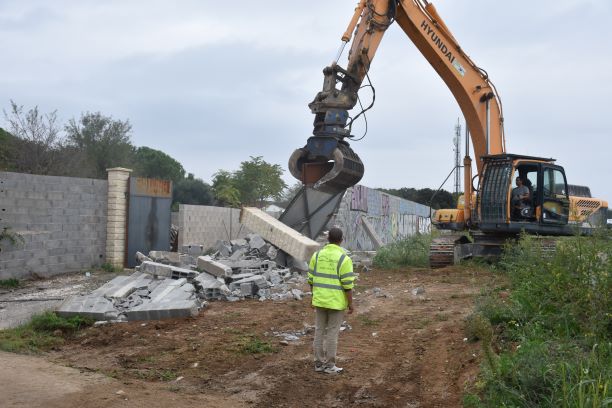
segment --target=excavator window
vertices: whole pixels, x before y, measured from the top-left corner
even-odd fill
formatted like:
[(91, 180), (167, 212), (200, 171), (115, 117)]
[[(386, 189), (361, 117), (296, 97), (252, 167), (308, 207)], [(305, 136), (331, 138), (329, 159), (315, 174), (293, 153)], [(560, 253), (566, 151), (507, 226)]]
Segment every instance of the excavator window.
[(546, 223), (563, 224), (567, 224), (569, 213), (569, 198), (567, 194), (567, 185), (564, 173), (561, 169), (552, 167), (545, 167), (543, 170), (542, 185), (543, 189), (542, 218), (542, 222)]
[[(535, 209), (537, 205), (538, 175), (538, 166), (531, 164), (524, 164), (516, 167), (513, 178), (512, 193), (512, 209), (511, 216), (513, 221), (531, 221), (535, 220)], [(528, 191), (528, 197), (517, 200), (515, 194), (520, 188), (517, 184), (517, 179), (522, 180), (523, 189), (526, 187)], [(526, 196), (523, 192), (522, 197)]]

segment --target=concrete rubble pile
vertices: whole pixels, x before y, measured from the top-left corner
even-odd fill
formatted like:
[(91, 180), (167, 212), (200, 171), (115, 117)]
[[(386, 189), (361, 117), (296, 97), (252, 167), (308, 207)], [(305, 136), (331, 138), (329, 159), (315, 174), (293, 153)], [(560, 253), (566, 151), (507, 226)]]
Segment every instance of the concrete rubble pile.
[(259, 234), (248, 234), (246, 238), (227, 241), (218, 241), (213, 248), (207, 249), (200, 245), (185, 245), (177, 252), (152, 251), (146, 256), (140, 253), (135, 254), (140, 264), (131, 276), (118, 276), (90, 294), (69, 297), (57, 309), (58, 314), (67, 317), (79, 314), (101, 321), (149, 320), (179, 317), (194, 316), (211, 300), (237, 301), (246, 298), (257, 298), (261, 301), (268, 300), (300, 300), (306, 293), (299, 289), (306, 281), (307, 263), (296, 260), (278, 248), (267, 242)]

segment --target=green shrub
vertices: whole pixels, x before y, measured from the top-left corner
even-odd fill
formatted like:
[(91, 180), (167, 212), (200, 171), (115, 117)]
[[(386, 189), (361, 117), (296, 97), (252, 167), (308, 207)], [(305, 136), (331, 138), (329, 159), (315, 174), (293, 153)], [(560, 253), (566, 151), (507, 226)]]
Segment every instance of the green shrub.
[(373, 266), (384, 269), (392, 269), (407, 266), (426, 267), (429, 263), (429, 249), (432, 239), (430, 234), (418, 234), (401, 241), (390, 244), (378, 249), (373, 261)]
[(10, 278), (5, 280), (0, 280), (0, 288), (16, 288), (20, 286), (20, 283), (18, 279), (14, 278)]
[(67, 333), (71, 333), (92, 325), (94, 321), (92, 319), (80, 316), (75, 316), (68, 318), (63, 318), (52, 312), (47, 312), (33, 316), (30, 324), (35, 331), (46, 332), (53, 332), (57, 330), (60, 330)]
[(93, 320), (79, 316), (75, 316), (67, 319), (58, 316), (52, 312), (47, 312), (34, 316), (30, 322), (24, 325), (11, 329), (0, 330), (0, 350), (12, 352), (37, 352), (47, 350), (62, 344), (64, 340), (64, 336), (69, 336), (73, 334), (77, 331), (93, 324)]
[(121, 272), (123, 269), (124, 268), (116, 267), (110, 263), (106, 262), (107, 263), (104, 263), (99, 267), (103, 270), (110, 273), (115, 272)]
[[(524, 235), (516, 244), (507, 247), (497, 269), (508, 275), (511, 285), (508, 298), (502, 299), (494, 291), (477, 303), (478, 314), (494, 325), (495, 340), (501, 352), (494, 365), (487, 359), (480, 374), (484, 385), (479, 391), (484, 406), (528, 407), (600, 407), (612, 405), (611, 379), (612, 375), (612, 342), (611, 303), (612, 242), (605, 234), (591, 237), (578, 236), (557, 239), (556, 251), (551, 253), (542, 249), (541, 239)], [(466, 328), (476, 334), (478, 326), (468, 320)], [(473, 401), (474, 394), (470, 394), (470, 405), (479, 406)]]
[(276, 351), (273, 346), (269, 343), (261, 340), (255, 336), (246, 336), (241, 339), (238, 349), (241, 353), (249, 354), (272, 353)]
[(25, 244), (25, 240), (24, 240), (23, 236), (18, 233), (13, 231), (10, 227), (3, 227), (0, 231), (0, 249), (6, 244), (1, 241), (7, 241), (10, 245), (15, 246), (21, 246)]

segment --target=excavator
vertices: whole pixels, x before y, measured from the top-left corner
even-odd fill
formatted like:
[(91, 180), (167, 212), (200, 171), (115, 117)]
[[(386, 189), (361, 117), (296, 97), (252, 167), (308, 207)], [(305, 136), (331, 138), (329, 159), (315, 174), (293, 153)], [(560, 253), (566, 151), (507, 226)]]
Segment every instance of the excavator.
[[(313, 131), (305, 146), (294, 151), (288, 162), (290, 173), (304, 185), (280, 218), (284, 223), (313, 238), (322, 231), (346, 190), (359, 182), (364, 173), (364, 165), (349, 143), (353, 123), (367, 108), (352, 117), (348, 114), (359, 102), (358, 93), (368, 75), (373, 59), (387, 29), (394, 23), (398, 25), (447, 85), (462, 111), (468, 131), (463, 162), (465, 190), (457, 208), (437, 210), (431, 221), (438, 229), (455, 231), (435, 239), (430, 250), (431, 267), (442, 267), (469, 257), (493, 257), (499, 254), (505, 241), (523, 232), (543, 236), (560, 236), (591, 232), (597, 225), (606, 224), (608, 202), (594, 198), (570, 195), (564, 169), (551, 158), (536, 157), (507, 153), (501, 99), (486, 71), (478, 66), (465, 52), (431, 3), (425, 0), (360, 0), (347, 28), (341, 38), (341, 46), (333, 62), (323, 70), (323, 87), (308, 106), (315, 116)], [(519, 201), (513, 196), (513, 182), (519, 177), (528, 191)], [(352, 40), (346, 69), (337, 63), (346, 46)], [(476, 160), (474, 166), (470, 154), (470, 139)], [(461, 231), (470, 231), (471, 240)]]

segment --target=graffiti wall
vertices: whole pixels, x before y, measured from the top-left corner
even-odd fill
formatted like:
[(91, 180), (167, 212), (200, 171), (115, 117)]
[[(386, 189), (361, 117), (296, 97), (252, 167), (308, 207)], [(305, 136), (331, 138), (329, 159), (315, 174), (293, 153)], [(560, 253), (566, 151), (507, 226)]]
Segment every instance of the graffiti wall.
[(375, 250), (376, 246), (364, 224), (364, 218), (370, 224), (381, 241), (386, 244), (401, 240), (417, 233), (430, 233), (430, 210), (428, 206), (423, 205), (381, 192), (361, 185), (357, 185), (346, 192), (337, 212), (330, 221), (330, 226), (338, 226), (344, 231), (345, 235), (343, 246), (350, 250)]

